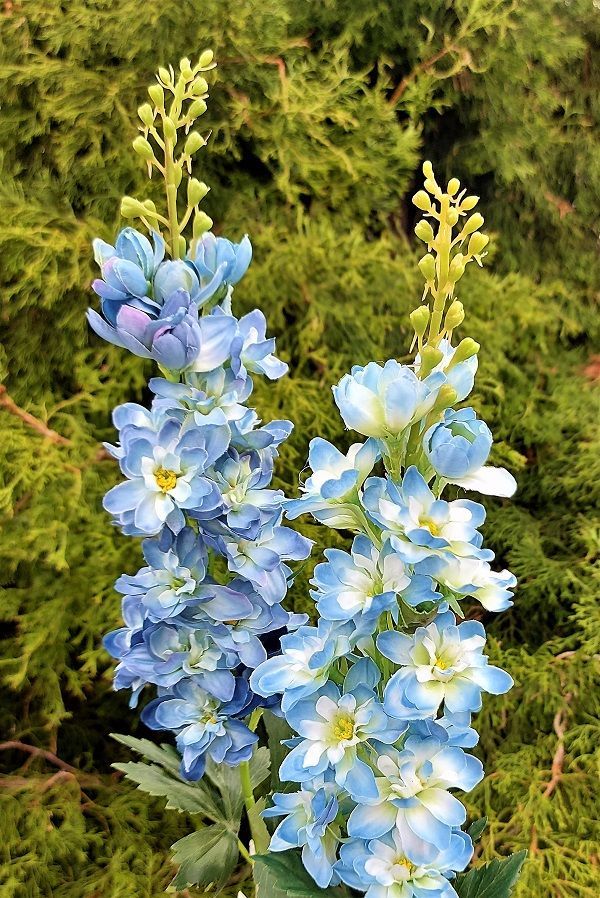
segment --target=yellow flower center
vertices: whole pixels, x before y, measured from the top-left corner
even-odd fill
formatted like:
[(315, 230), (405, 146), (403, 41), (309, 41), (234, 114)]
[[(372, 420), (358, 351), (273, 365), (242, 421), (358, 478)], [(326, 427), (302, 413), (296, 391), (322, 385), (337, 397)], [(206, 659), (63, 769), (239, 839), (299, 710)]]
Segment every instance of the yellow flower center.
[(412, 863), (404, 856), (400, 856), (395, 860), (396, 865), (406, 867), (408, 870), (409, 874), (412, 874), (416, 870), (416, 866)]
[(354, 722), (352, 718), (348, 716), (339, 716), (336, 720), (333, 729), (333, 734), (336, 739), (343, 740), (350, 740), (354, 735)]
[(440, 532), (440, 528), (434, 521), (424, 516), (419, 518), (420, 525), (428, 529), (432, 536), (438, 536)]
[(155, 479), (158, 486), (165, 493), (171, 490), (176, 486), (177, 480), (177, 476), (176, 472), (160, 467), (155, 472)]
[(436, 658), (434, 664), (438, 669), (442, 670), (446, 670), (449, 666), (442, 658)]

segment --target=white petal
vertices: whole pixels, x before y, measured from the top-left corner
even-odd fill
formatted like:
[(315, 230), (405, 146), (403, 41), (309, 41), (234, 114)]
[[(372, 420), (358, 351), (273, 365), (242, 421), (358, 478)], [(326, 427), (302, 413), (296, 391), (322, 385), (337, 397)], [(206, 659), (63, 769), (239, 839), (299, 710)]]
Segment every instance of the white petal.
[(463, 478), (450, 480), (451, 483), (489, 495), (504, 497), (509, 497), (513, 495), (518, 487), (515, 478), (506, 469), (489, 466), (484, 466), (478, 471)]

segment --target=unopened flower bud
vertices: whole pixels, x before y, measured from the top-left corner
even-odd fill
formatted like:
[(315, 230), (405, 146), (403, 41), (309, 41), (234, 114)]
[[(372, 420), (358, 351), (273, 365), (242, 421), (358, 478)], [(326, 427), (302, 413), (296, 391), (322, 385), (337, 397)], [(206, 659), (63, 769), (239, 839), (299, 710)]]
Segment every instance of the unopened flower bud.
[(191, 206), (195, 206), (206, 196), (210, 189), (204, 182), (202, 182), (195, 178), (191, 178), (188, 182), (187, 189), (188, 204)]
[(460, 182), (457, 178), (452, 178), (448, 183), (447, 188), (447, 192), (450, 196), (454, 196), (458, 191), (460, 187)]
[(157, 212), (155, 203), (150, 199), (145, 199), (143, 203), (145, 214), (153, 217), (157, 217)]
[(439, 412), (452, 406), (456, 402), (457, 396), (457, 392), (453, 387), (448, 384), (443, 384), (440, 388), (434, 405), (431, 412)]
[(148, 89), (148, 93), (151, 99), (157, 108), (160, 109), (164, 108), (164, 91), (163, 87), (159, 84), (152, 84)]
[(154, 111), (149, 103), (143, 103), (138, 109), (138, 115), (143, 124), (148, 128), (152, 126), (154, 121)]
[(154, 153), (151, 145), (147, 139), (140, 135), (131, 143), (135, 152), (143, 158), (147, 160), (152, 160), (154, 157)]
[(170, 141), (174, 144), (177, 142), (177, 130), (175, 124), (170, 117), (166, 117), (163, 122), (163, 128), (164, 134), (166, 139)]
[(192, 155), (200, 149), (206, 142), (202, 136), (196, 131), (191, 131), (188, 136), (185, 143), (184, 149), (185, 155)]
[(443, 360), (443, 352), (437, 348), (427, 344), (420, 353), (420, 361), (419, 376), (423, 379)]
[(435, 180), (434, 175), (432, 164), (429, 160), (423, 161), (422, 170), (426, 178)]
[(447, 221), (449, 225), (454, 226), (458, 222), (459, 218), (459, 211), (455, 208), (449, 208), (447, 215)]
[(168, 85), (172, 84), (172, 80), (170, 72), (166, 68), (162, 67), (158, 69), (158, 75), (162, 82)]
[(137, 217), (145, 212), (143, 204), (135, 198), (128, 196), (124, 196), (121, 201), (120, 213), (123, 218), (129, 219)]
[(424, 182), (424, 186), (426, 191), (427, 191), (431, 194), (435, 194), (438, 189), (438, 186), (434, 179), (427, 178)]
[(459, 363), (468, 359), (477, 354), (481, 345), (471, 338), (466, 336), (457, 346), (448, 368), (448, 370), (452, 368)]
[(206, 102), (202, 99), (196, 99), (189, 106), (187, 115), (189, 119), (195, 119), (202, 115), (206, 112), (207, 108)]
[(426, 281), (429, 283), (433, 281), (435, 276), (435, 260), (432, 254), (427, 254), (419, 260), (418, 266)]
[(463, 321), (465, 316), (463, 304), (458, 300), (454, 300), (450, 305), (446, 313), (444, 325), (446, 330), (452, 330), (460, 325)]
[(191, 80), (193, 77), (193, 73), (190, 58), (185, 57), (180, 60), (179, 66), (181, 74), (188, 80)]
[(196, 239), (200, 237), (213, 226), (213, 221), (203, 210), (199, 210), (194, 217), (193, 228), (193, 237)]
[(191, 91), (194, 96), (199, 96), (208, 93), (208, 84), (206, 80), (202, 77), (197, 77), (194, 81), (191, 87)]
[(462, 232), (465, 235), (470, 234), (479, 229), (483, 225), (484, 221), (483, 216), (479, 213), (475, 213), (469, 217), (463, 227)]
[(210, 49), (206, 49), (208, 50), (203, 51), (199, 58), (198, 63), (198, 68), (203, 69), (211, 65), (213, 61), (214, 55), (213, 51)]
[(465, 265), (464, 257), (462, 253), (457, 253), (450, 263), (448, 275), (448, 280), (452, 283), (456, 283), (464, 273)]
[(479, 200), (479, 196), (468, 196), (460, 202), (460, 207), (462, 211), (469, 211), (474, 208), (477, 204)]
[(420, 190), (413, 196), (412, 201), (415, 206), (423, 211), (430, 211), (431, 207), (431, 201), (429, 197), (425, 191)]
[(410, 314), (410, 320), (416, 334), (420, 338), (424, 335), (430, 319), (430, 311), (428, 307), (424, 305), (422, 305)]
[(181, 234), (178, 237), (178, 257), (183, 258), (186, 254), (187, 247), (185, 238)]
[(485, 248), (489, 242), (489, 236), (486, 235), (480, 232), (476, 232), (470, 237), (468, 245), (468, 253), (475, 256), (479, 255)]
[(181, 161), (175, 164), (173, 170), (173, 179), (174, 183), (177, 188), (180, 186), (182, 180), (183, 172), (183, 166)]
[(431, 224), (426, 220), (422, 218), (415, 227), (415, 232), (416, 236), (427, 244), (431, 244), (434, 239), (434, 233)]

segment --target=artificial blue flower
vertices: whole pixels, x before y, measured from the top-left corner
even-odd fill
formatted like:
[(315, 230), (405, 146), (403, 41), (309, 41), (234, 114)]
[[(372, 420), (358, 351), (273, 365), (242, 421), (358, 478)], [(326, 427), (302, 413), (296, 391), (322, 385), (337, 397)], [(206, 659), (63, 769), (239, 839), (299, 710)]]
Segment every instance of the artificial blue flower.
[(516, 480), (506, 469), (484, 466), (492, 446), (492, 435), (486, 424), (477, 418), (473, 409), (467, 408), (456, 411), (449, 409), (445, 412), (442, 421), (430, 427), (423, 436), (423, 445), (427, 458), (438, 476), (451, 483), (488, 494), (509, 497), (516, 491)]
[(119, 459), (122, 472), (128, 479), (109, 490), (104, 499), (104, 508), (115, 517), (115, 521), (127, 534), (156, 535), (166, 523), (176, 533), (185, 525), (184, 511), (201, 509), (206, 513), (209, 508), (218, 509), (220, 505), (220, 494), (215, 484), (206, 478), (204, 471), (226, 451), (229, 440), (228, 427), (210, 426), (181, 435), (179, 422), (168, 419), (154, 436), (143, 427), (140, 438), (136, 438), (134, 425), (128, 425), (120, 434), (125, 437), (125, 454)]
[(453, 612), (444, 612), (426, 627), (419, 627), (412, 636), (394, 631), (385, 632), (378, 637), (377, 646), (383, 655), (402, 667), (391, 677), (385, 689), (384, 706), (387, 713), (400, 719), (417, 719), (435, 716), (443, 702), (445, 711), (453, 713), (480, 711), (482, 690), (496, 695), (509, 691), (514, 681), (505, 671), (490, 665), (483, 651), (486, 642), (484, 627), (477, 621), (465, 621), (457, 625)]
[(191, 261), (198, 275), (200, 282), (205, 290), (210, 285), (211, 295), (224, 288), (235, 285), (243, 276), (247, 270), (252, 258), (252, 246), (247, 234), (238, 245), (225, 238), (216, 236), (208, 231), (197, 243), (194, 255)]
[(126, 349), (139, 357), (155, 359), (165, 370), (182, 371), (191, 368), (197, 371), (210, 371), (222, 364), (229, 356), (236, 329), (235, 318), (225, 315), (209, 315), (198, 318), (198, 309), (186, 290), (177, 290), (171, 294), (155, 316), (151, 316), (146, 310), (127, 304), (121, 306), (117, 313), (114, 325), (106, 321), (92, 309), (87, 312), (88, 321), (96, 333), (108, 342)]
[(342, 881), (365, 894), (365, 898), (457, 898), (457, 894), (447, 878), (464, 869), (472, 856), (473, 850), (472, 842), (468, 834), (458, 831), (453, 833), (449, 847), (437, 853), (434, 859), (428, 864), (421, 864), (413, 860), (410, 849), (400, 832), (395, 829), (381, 839), (363, 840), (348, 840), (341, 848), (340, 859), (335, 868)]
[(316, 438), (310, 441), (308, 463), (312, 471), (311, 475), (301, 487), (302, 495), (299, 499), (289, 500), (285, 503), (285, 513), (288, 518), (293, 519), (304, 513), (310, 513), (319, 521), (331, 527), (355, 530), (361, 527), (360, 511), (357, 505), (357, 491), (373, 468), (379, 456), (379, 452), (375, 440), (367, 440), (365, 444), (354, 443), (345, 455), (323, 438)]
[(256, 309), (241, 318), (238, 322), (238, 330), (235, 343), (232, 349), (232, 366), (235, 373), (243, 375), (247, 372), (263, 374), (272, 380), (278, 379), (288, 372), (288, 365), (274, 356), (275, 346), (275, 338), (266, 338), (266, 320), (264, 315), (260, 310)]
[(437, 499), (415, 466), (407, 468), (400, 486), (387, 478), (369, 478), (365, 485), (363, 503), (370, 516), (390, 537), (392, 544), (405, 561), (413, 563), (440, 553), (475, 557), (484, 559), (493, 558), (493, 553), (481, 548), (482, 538), (478, 530), (485, 520), (485, 510), (482, 505), (468, 500), (458, 500), (451, 502)]
[(396, 827), (401, 834), (403, 842), (409, 848), (412, 862), (430, 863), (439, 851), (449, 848), (454, 829), (466, 821), (466, 810), (460, 801), (447, 790), (456, 788), (469, 792), (483, 777), (483, 767), (479, 760), (467, 754), (460, 748), (449, 745), (447, 734), (442, 730), (443, 737), (409, 735), (400, 751), (392, 747), (381, 746), (375, 762), (376, 797), (365, 800), (353, 810), (348, 821), (348, 835), (367, 840), (381, 837)]
[(429, 557), (414, 566), (420, 573), (431, 576), (447, 589), (457, 596), (470, 596), (478, 600), (487, 611), (500, 612), (512, 606), (513, 595), (512, 590), (516, 584), (516, 577), (509, 571), (505, 569), (499, 572), (493, 571), (487, 562), (478, 558), (458, 557), (448, 554), (442, 554), (436, 557)]
[(99, 239), (93, 241), (94, 256), (101, 269), (102, 278), (94, 280), (92, 287), (100, 297), (103, 315), (110, 325), (116, 326), (118, 311), (125, 305), (147, 312), (155, 317), (161, 305), (152, 299), (152, 283), (155, 272), (162, 261), (165, 249), (164, 241), (157, 233), (153, 233), (154, 248), (144, 235), (129, 227), (120, 231), (114, 247)]
[(281, 639), (281, 654), (268, 659), (258, 666), (250, 678), (250, 685), (253, 691), (259, 695), (267, 697), (277, 693), (283, 693), (281, 704), (283, 712), (287, 712), (297, 702), (315, 692), (327, 682), (332, 663), (350, 651), (350, 645), (347, 633), (333, 630), (331, 623), (321, 620), (317, 627), (302, 626), (295, 632), (284, 635)]
[(447, 380), (442, 372), (436, 372), (421, 380), (417, 377), (412, 369), (391, 359), (382, 366), (372, 361), (364, 367), (354, 366), (333, 389), (334, 398), (346, 427), (369, 437), (384, 439), (398, 436), (411, 424), (422, 419), (432, 408), (437, 398), (439, 389)]
[(333, 768), (336, 783), (348, 791), (353, 799), (358, 801), (375, 792), (373, 776), (367, 763), (358, 755), (365, 743), (376, 741), (387, 743), (394, 743), (406, 729), (406, 724), (389, 718), (374, 693), (368, 686), (356, 685), (350, 690), (345, 687), (342, 694), (334, 683), (328, 682), (319, 691), (297, 703), (286, 711), (286, 720), (301, 738), (294, 741), (294, 746), (282, 763), (279, 774), (281, 779), (303, 783)]
[(144, 723), (152, 729), (175, 731), (178, 748), (182, 754), (181, 771), (183, 776), (192, 780), (198, 780), (204, 773), (207, 755), (217, 764), (224, 763), (232, 767), (250, 759), (254, 745), (258, 738), (238, 717), (246, 716), (251, 708), (253, 697), (245, 680), (237, 678), (234, 695), (230, 701), (222, 703), (212, 696), (191, 679), (182, 680), (170, 690), (160, 689), (158, 697), (145, 706), (141, 715)]
[(334, 865), (337, 860), (337, 848), (339, 843), (340, 825), (336, 819), (339, 811), (339, 789), (335, 783), (326, 781), (322, 778), (303, 786), (299, 791), (292, 793), (275, 793), (272, 798), (273, 806), (262, 812), (264, 817), (286, 817), (278, 826), (271, 838), (269, 849), (272, 853), (302, 847), (302, 862), (305, 868), (322, 889), (339, 883), (339, 879), (334, 872)]

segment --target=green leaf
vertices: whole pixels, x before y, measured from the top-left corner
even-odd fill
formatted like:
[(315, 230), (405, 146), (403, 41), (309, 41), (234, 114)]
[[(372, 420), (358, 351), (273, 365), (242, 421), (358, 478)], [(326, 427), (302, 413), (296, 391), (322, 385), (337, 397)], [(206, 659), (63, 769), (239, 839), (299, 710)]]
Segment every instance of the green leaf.
[(141, 755), (146, 759), (157, 763), (171, 770), (176, 774), (178, 774), (181, 757), (174, 746), (166, 743), (158, 745), (147, 739), (140, 739), (127, 735), (111, 733), (110, 737)]
[(289, 739), (294, 735), (292, 730), (284, 719), (278, 717), (271, 712), (266, 710), (263, 714), (263, 719), (267, 731), (271, 764), (271, 783), (273, 791), (280, 791), (282, 785), (278, 775), (279, 768), (288, 750), (281, 744), (284, 739)]
[(247, 814), (255, 845), (255, 850), (260, 853), (268, 850), (270, 839), (270, 835), (263, 818), (261, 814), (266, 805), (265, 798), (259, 798), (252, 807), (247, 810)]
[(170, 886), (173, 890), (181, 890), (193, 885), (204, 887), (212, 886), (217, 891), (226, 884), (237, 863), (239, 857), (237, 838), (231, 831), (221, 824), (217, 824), (205, 827), (182, 838), (172, 846), (174, 862), (179, 865), (179, 869)]
[(254, 752), (252, 757), (249, 763), (251, 784), (254, 791), (269, 775), (271, 762), (269, 750), (265, 747), (259, 747)]
[(166, 808), (182, 811), (194, 814), (201, 814), (216, 822), (223, 821), (224, 815), (222, 808), (204, 784), (196, 783), (189, 783), (173, 776), (165, 769), (155, 764), (148, 764), (144, 762), (114, 763), (112, 766), (123, 772), (128, 779), (136, 783), (139, 789), (153, 796), (161, 796), (167, 799)]
[(348, 898), (348, 892), (343, 888), (336, 888), (320, 889), (303, 867), (299, 853), (295, 851), (288, 851), (281, 854), (274, 854), (270, 853), (255, 856), (254, 861), (253, 872), (256, 888), (256, 898), (324, 898), (328, 896), (332, 898)]
[(458, 876), (454, 887), (460, 898), (509, 898), (516, 883), (528, 851), (524, 850), (500, 860), (496, 859), (481, 867), (472, 869), (467, 873)]
[(467, 831), (468, 834), (471, 838), (474, 843), (478, 841), (483, 833), (487, 824), (487, 816), (485, 816), (473, 822)]
[(225, 764), (217, 764), (209, 758), (207, 760), (205, 776), (218, 790), (221, 796), (225, 817), (229, 821), (239, 824), (243, 807), (243, 800), (239, 773), (238, 769)]

